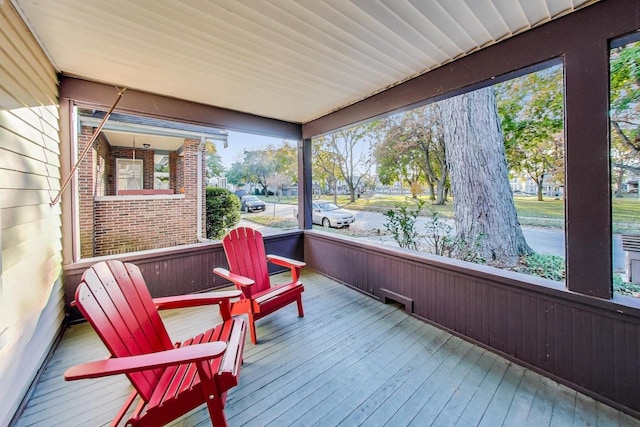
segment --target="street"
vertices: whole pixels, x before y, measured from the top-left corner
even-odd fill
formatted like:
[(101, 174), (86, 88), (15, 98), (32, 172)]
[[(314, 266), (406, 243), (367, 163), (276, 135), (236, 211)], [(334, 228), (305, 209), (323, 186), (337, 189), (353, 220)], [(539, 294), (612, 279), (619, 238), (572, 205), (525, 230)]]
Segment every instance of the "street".
[[(565, 256), (565, 251), (564, 247), (565, 241), (565, 236), (563, 230), (548, 228), (524, 226), (522, 228), (528, 245), (538, 253)], [(354, 229), (368, 230), (373, 229), (384, 229), (384, 224), (386, 219), (382, 213), (366, 211), (352, 210), (347, 209), (355, 215), (356, 221), (351, 227)], [(294, 215), (294, 205), (273, 203), (267, 203), (267, 208), (264, 214), (284, 218), (292, 218)], [(624, 270), (624, 253), (622, 249), (621, 240), (619, 235), (614, 235), (613, 246), (613, 265), (614, 271), (620, 270)], [(427, 222), (427, 218), (422, 218), (417, 221), (418, 227), (424, 227)], [(245, 218), (250, 219), (250, 213), (249, 216), (242, 215)], [(453, 226), (453, 221), (448, 222)]]

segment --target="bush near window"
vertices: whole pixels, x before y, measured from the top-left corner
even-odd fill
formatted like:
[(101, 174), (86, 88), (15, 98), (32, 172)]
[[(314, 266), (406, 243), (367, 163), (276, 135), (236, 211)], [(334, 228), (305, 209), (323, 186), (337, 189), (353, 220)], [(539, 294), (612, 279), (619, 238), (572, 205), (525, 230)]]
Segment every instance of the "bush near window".
[(221, 239), (227, 231), (236, 225), (240, 220), (240, 210), (241, 204), (239, 198), (232, 192), (223, 188), (213, 187), (207, 187), (206, 192), (206, 236), (210, 239)]
[(391, 209), (383, 213), (386, 218), (385, 227), (393, 237), (400, 247), (418, 251), (420, 250), (420, 241), (422, 238), (415, 226), (418, 218), (425, 203), (423, 199), (417, 199), (415, 209), (411, 209), (408, 203), (395, 203), (395, 210)]
[(445, 222), (441, 214), (432, 209), (425, 226), (426, 234), (420, 234), (416, 226), (418, 218), (422, 216), (422, 211), (426, 202), (421, 198), (410, 201), (416, 205), (412, 209), (408, 202), (395, 204), (395, 208), (382, 213), (387, 219), (384, 226), (401, 248), (406, 248), (418, 251), (424, 251), (438, 255), (482, 264), (486, 261), (480, 256), (479, 249), (483, 238), (482, 234), (468, 242), (463, 238), (454, 235), (454, 227)]

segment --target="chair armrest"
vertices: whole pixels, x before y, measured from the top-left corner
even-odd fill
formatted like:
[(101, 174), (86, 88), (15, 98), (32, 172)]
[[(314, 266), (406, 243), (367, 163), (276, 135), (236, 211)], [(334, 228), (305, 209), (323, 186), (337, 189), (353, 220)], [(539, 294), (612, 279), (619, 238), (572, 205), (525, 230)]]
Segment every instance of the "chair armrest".
[(269, 254), (271, 255), (267, 255), (267, 260), (272, 263), (278, 265), (285, 267), (290, 268), (293, 282), (298, 282), (300, 269), (306, 265), (306, 263), (288, 258), (276, 255)]
[(239, 290), (232, 290), (228, 291), (210, 292), (196, 294), (191, 294), (167, 297), (155, 298), (152, 300), (158, 309), (168, 309), (192, 307), (206, 305), (210, 305), (223, 303), (235, 298), (239, 298), (243, 293)]
[(219, 341), (209, 343), (197, 344), (175, 349), (141, 355), (108, 359), (86, 363), (74, 366), (68, 369), (64, 374), (64, 378), (68, 381), (82, 379), (96, 378), (145, 370), (161, 368), (166, 366), (184, 364), (213, 358), (223, 353), (226, 348), (226, 343)]
[(266, 256), (268, 261), (274, 264), (286, 267), (293, 268), (301, 268), (307, 265), (304, 262), (288, 258), (282, 256), (270, 254)]
[(222, 268), (214, 268), (213, 271), (216, 274), (228, 280), (237, 285), (242, 286), (250, 286), (254, 284), (254, 280), (248, 278), (231, 272), (226, 269)]

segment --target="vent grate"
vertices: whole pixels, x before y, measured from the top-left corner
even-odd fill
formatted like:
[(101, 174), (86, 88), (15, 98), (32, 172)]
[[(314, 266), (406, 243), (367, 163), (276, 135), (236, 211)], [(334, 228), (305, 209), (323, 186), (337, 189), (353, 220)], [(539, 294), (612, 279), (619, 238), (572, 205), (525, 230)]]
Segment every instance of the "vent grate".
[(625, 234), (621, 235), (622, 245), (623, 250), (628, 251), (636, 252), (640, 252), (640, 235), (628, 235)]

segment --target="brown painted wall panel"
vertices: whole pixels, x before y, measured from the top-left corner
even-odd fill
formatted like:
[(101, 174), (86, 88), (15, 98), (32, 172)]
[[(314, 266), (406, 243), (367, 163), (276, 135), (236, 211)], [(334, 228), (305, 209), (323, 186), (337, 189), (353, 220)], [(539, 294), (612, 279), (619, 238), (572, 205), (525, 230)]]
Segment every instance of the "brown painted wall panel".
[(640, 414), (640, 376), (637, 356), (640, 344), (640, 305), (631, 298), (619, 300), (636, 306), (626, 306), (566, 291), (561, 284), (518, 274), (429, 255), (381, 247), (312, 231), (305, 231), (304, 241), (307, 266), (349, 285), (355, 270), (368, 269), (367, 282), (358, 284), (356, 288), (370, 292), (373, 297), (381, 298), (381, 287), (413, 300), (415, 315), (492, 349), (636, 416)]

